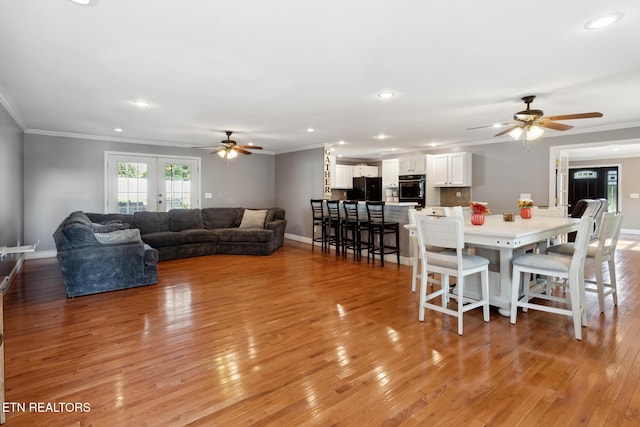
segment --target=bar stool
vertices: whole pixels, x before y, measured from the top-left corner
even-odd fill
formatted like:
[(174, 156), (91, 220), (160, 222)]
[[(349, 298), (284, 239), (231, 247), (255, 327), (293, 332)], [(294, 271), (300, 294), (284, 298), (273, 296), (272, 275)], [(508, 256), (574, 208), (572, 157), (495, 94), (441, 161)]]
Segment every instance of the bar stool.
[[(312, 252), (315, 248), (315, 243), (320, 241), (323, 251), (328, 250), (326, 233), (327, 231), (327, 218), (324, 211), (324, 199), (311, 199), (310, 201), (311, 205), (313, 218), (312, 223)], [(320, 227), (321, 233), (319, 237), (316, 237), (316, 227)]]
[[(399, 222), (389, 222), (385, 221), (384, 210), (385, 202), (379, 201), (367, 201), (366, 206), (368, 218), (368, 229), (369, 233), (368, 240), (369, 249), (367, 255), (367, 263), (371, 254), (373, 260), (375, 264), (375, 255), (380, 253), (381, 264), (384, 268), (384, 255), (395, 253), (397, 258), (397, 264), (400, 265), (399, 242)], [(389, 234), (395, 234), (395, 247), (385, 243), (385, 236)], [(379, 244), (376, 247), (376, 236)]]
[(333, 245), (336, 247), (336, 255), (340, 255), (341, 245), (342, 226), (343, 222), (340, 213), (340, 202), (337, 200), (327, 200), (326, 203), (328, 213), (327, 226), (327, 250), (330, 250), (330, 246)]
[(360, 260), (363, 246), (368, 248), (368, 240), (362, 240), (362, 232), (368, 230), (368, 222), (360, 220), (358, 208), (358, 201), (351, 201), (343, 201), (344, 218), (343, 223), (343, 257), (347, 257), (347, 249), (352, 249), (354, 256), (354, 260)]

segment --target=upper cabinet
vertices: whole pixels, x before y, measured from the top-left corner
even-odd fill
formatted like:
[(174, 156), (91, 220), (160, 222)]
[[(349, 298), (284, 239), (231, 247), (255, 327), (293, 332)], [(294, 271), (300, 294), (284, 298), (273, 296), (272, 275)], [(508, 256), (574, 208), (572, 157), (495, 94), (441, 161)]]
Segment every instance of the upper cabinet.
[(470, 187), (472, 184), (472, 153), (451, 153), (447, 154), (433, 155), (434, 175), (434, 185), (438, 187)]
[(353, 166), (347, 165), (335, 164), (335, 172), (332, 176), (332, 188), (337, 189), (351, 189), (353, 185)]
[(399, 165), (399, 159), (388, 159), (382, 161), (382, 187), (398, 187)]
[(356, 165), (352, 166), (353, 170), (353, 177), (379, 177), (378, 167), (374, 166), (362, 165)]
[(400, 158), (399, 161), (399, 175), (426, 174), (426, 155), (415, 155), (415, 156)]

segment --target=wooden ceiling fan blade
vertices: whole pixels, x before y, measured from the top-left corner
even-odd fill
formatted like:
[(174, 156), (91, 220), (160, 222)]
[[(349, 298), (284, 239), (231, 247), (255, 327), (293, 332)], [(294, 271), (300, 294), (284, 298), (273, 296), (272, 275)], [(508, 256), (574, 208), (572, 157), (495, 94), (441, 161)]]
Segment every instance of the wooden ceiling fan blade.
[(515, 129), (522, 126), (519, 124), (517, 125), (516, 125), (506, 129), (495, 135), (493, 136), (500, 136), (508, 133), (514, 129)]
[(215, 154), (226, 149), (226, 147), (222, 146), (215, 150), (210, 153), (211, 154)]
[(552, 121), (548, 121), (545, 120), (535, 123), (535, 125), (546, 128), (562, 131), (568, 130), (573, 128), (573, 126), (559, 123), (556, 123)]
[(248, 155), (252, 154), (251, 152), (237, 146), (233, 148), (235, 149), (234, 150), (243, 154)]
[(258, 146), (249, 145), (246, 145), (242, 146), (237, 146), (238, 148), (247, 149), (255, 149), (259, 150), (263, 149), (262, 147)]
[(560, 120), (571, 120), (575, 119), (594, 118), (598, 118), (603, 116), (603, 114), (599, 112), (590, 112), (588, 113), (571, 114), (565, 115), (549, 116), (541, 118), (543, 119), (555, 121)]

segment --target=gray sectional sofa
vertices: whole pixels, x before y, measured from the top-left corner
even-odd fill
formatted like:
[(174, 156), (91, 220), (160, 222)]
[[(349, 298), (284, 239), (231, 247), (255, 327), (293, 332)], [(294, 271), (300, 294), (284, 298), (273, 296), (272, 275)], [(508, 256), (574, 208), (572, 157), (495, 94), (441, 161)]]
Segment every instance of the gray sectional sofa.
[(133, 214), (106, 214), (74, 212), (61, 223), (54, 234), (59, 260), (68, 297), (72, 297), (158, 283), (157, 261), (215, 254), (269, 255), (283, 245), (286, 222), (284, 209), (206, 208), (201, 209), (177, 209), (166, 212), (137, 212)]
[[(259, 210), (240, 208), (224, 208), (187, 209), (177, 209), (166, 212), (137, 212), (133, 214), (133, 226), (139, 229), (143, 241), (159, 251), (160, 260), (164, 260), (215, 254), (269, 255), (283, 245), (286, 222), (284, 209), (278, 208)], [(242, 223), (246, 215), (253, 213), (264, 213), (264, 217), (258, 216), (259, 223)]]

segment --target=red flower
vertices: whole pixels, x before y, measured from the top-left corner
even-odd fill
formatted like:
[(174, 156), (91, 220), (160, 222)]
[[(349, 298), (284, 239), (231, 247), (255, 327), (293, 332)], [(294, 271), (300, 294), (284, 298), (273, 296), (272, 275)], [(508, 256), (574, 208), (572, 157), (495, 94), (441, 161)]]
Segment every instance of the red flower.
[(475, 213), (486, 214), (490, 214), (490, 211), (487, 206), (487, 203), (483, 202), (472, 201), (470, 204), (469, 209), (470, 212)]

